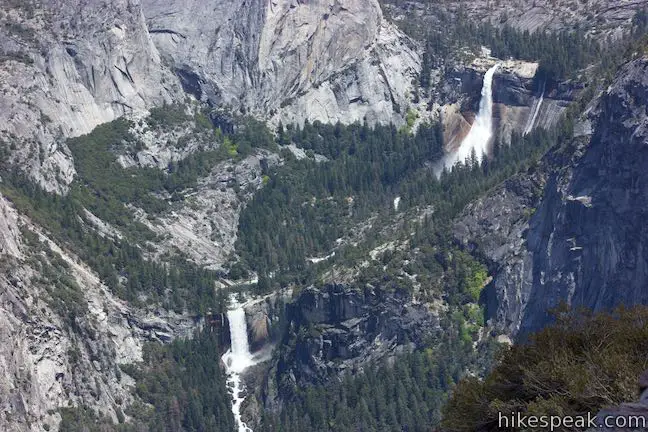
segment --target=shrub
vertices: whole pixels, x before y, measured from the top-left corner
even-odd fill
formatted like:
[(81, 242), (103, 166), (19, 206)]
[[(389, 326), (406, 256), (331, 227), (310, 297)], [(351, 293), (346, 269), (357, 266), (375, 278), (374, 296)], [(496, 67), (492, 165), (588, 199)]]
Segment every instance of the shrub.
[(598, 412), (601, 408), (636, 398), (636, 379), (648, 366), (648, 360), (645, 354), (648, 350), (648, 308), (642, 306), (631, 309), (620, 309), (612, 313), (568, 312), (563, 308), (556, 312), (556, 323), (530, 337), (528, 342), (516, 345), (500, 354), (499, 362), (492, 372), (482, 381), (472, 377), (464, 379), (456, 388), (444, 411), (443, 428), (448, 431), (498, 431), (498, 412), (519, 412), (531, 415), (581, 415)]

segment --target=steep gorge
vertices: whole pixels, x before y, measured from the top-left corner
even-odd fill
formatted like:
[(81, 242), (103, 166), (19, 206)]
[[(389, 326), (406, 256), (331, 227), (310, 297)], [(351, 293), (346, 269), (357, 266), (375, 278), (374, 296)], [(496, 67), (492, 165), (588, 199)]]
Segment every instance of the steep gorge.
[[(445, 142), (464, 136), (479, 100), (483, 74), (498, 59), (482, 58), (437, 75), (438, 105), (428, 109), (425, 101), (416, 102), (420, 46), (385, 20), (377, 2), (220, 2), (211, 9), (202, 2), (167, 2), (144, 0), (141, 5), (135, 1), (56, 3), (48, 13), (11, 5), (0, 19), (29, 29), (8, 34), (0, 66), (4, 120), (1, 133), (10, 164), (27, 172), (49, 190), (65, 192), (76, 171), (65, 138), (89, 132), (96, 125), (126, 114), (141, 126), (146, 109), (185, 99), (187, 92), (209, 105), (252, 114), (272, 122), (303, 123), (307, 120), (403, 124), (402, 132), (440, 113), (446, 125), (458, 123)], [(477, 256), (486, 256), (494, 280), (486, 287), (488, 314), (498, 331), (509, 335), (524, 334), (546, 323), (546, 309), (563, 299), (600, 310), (621, 303), (647, 302), (640, 284), (646, 279), (642, 237), (632, 230), (641, 224), (644, 124), (645, 84), (641, 75), (645, 61), (637, 61), (626, 68), (598, 109), (580, 123), (574, 145), (551, 152), (539, 169), (508, 181), (492, 194), (469, 205), (454, 227), (454, 236)], [(66, 404), (87, 405), (119, 421), (118, 401), (132, 402), (132, 380), (125, 375), (120, 382), (117, 365), (140, 360), (142, 343), (186, 336), (202, 323), (187, 314), (178, 315), (157, 309), (140, 309), (116, 298), (92, 270), (4, 199), (0, 221), (0, 252), (6, 272), (0, 277), (1, 309), (12, 346), (2, 357), (6, 364), (3, 391), (27, 393), (27, 398), (9, 398), (1, 427), (23, 431), (55, 426), (61, 416), (55, 411)], [(460, 323), (453, 328), (470, 348), (484, 337), (475, 295), (463, 292), (461, 308), (451, 316), (441, 293), (421, 301), (419, 289), (439, 289), (446, 277), (418, 279), (409, 259), (398, 261), (397, 283), (417, 288), (406, 295), (361, 283), (338, 283), (305, 288), (288, 308), (288, 330), (277, 368), (293, 385), (320, 384), (423, 346), (440, 333), (439, 321), (452, 318)], [(238, 212), (254, 194), (268, 182), (267, 167), (285, 162), (285, 155), (257, 149), (241, 160), (232, 146), (233, 157), (210, 168), (193, 189), (181, 190), (174, 211), (156, 217), (139, 212), (136, 218), (160, 236), (143, 246), (152, 262), (171, 252), (203, 267), (221, 268), (234, 251)], [(555, 83), (546, 93), (534, 84), (537, 63), (508, 61), (493, 77), (493, 123), (501, 139), (524, 132), (529, 121), (544, 127), (553, 126), (579, 88), (577, 83)], [(34, 281), (48, 248), (24, 243), (31, 236), (19, 228), (31, 230), (67, 263), (60, 270), (80, 287), (80, 304), (89, 306), (76, 320), (78, 334), (66, 328), (65, 317), (39, 296), (47, 289)], [(181, 138), (197, 133), (193, 122), (179, 135), (148, 130), (143, 151), (118, 155), (121, 166), (168, 168), (190, 154), (223, 145), (210, 135), (180, 149)], [(391, 212), (378, 224), (375, 215), (357, 226), (360, 240), (373, 224), (397, 225), (407, 217), (419, 223), (436, 210), (432, 206), (403, 216), (411, 203), (389, 198)], [(389, 257), (402, 252), (392, 239), (361, 258), (351, 252), (349, 268), (371, 265), (382, 269)], [(278, 317), (259, 314), (249, 327), (253, 349), (278, 340), (271, 325)], [(271, 382), (262, 388), (269, 407), (282, 404)], [(415, 252), (442, 262), (453, 261), (432, 247)], [(94, 216), (95, 226), (84, 227), (112, 237), (112, 227)], [(43, 42), (23, 39), (32, 31), (52, 32)], [(356, 211), (351, 195), (346, 200), (348, 212)], [(599, 269), (603, 277), (594, 277), (589, 268)], [(477, 294), (485, 281), (480, 276), (476, 283)], [(39, 333), (34, 342), (24, 335)], [(628, 290), (614, 288), (622, 282)]]

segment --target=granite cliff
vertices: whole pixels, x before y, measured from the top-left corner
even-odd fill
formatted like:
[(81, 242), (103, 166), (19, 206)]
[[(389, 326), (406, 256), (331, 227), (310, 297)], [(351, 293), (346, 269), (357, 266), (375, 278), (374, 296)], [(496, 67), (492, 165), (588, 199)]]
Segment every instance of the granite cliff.
[(173, 74), (162, 65), (160, 57), (148, 34), (141, 9), (135, 1), (64, 1), (48, 2), (38, 6), (32, 2), (5, 1), (1, 3), (0, 22), (5, 30), (0, 35), (0, 124), (0, 145), (23, 171), (28, 173), (47, 189), (64, 192), (76, 173), (64, 138), (88, 133), (95, 127), (125, 114), (170, 102), (182, 96), (181, 88)]
[(413, 304), (407, 295), (391, 292), (370, 286), (360, 289), (338, 284), (320, 288), (309, 288), (302, 292), (288, 308), (286, 313), (290, 328), (289, 337), (295, 337), (294, 341), (283, 341), (287, 345), (296, 347), (289, 354), (289, 358), (280, 359), (279, 368), (282, 373), (288, 373), (299, 383), (325, 382), (331, 374), (355, 373), (362, 370), (363, 365), (370, 363), (375, 364), (413, 348), (422, 346), (425, 340), (432, 337), (439, 328), (437, 317), (424, 304)]
[(61, 419), (59, 408), (87, 405), (114, 421), (124, 414), (122, 410), (133, 400), (133, 379), (121, 371), (119, 365), (142, 361), (142, 345), (147, 341), (167, 342), (175, 337), (191, 335), (200, 322), (191, 317), (153, 308), (146, 310), (133, 307), (115, 297), (93, 272), (71, 252), (59, 246), (28, 218), (20, 214), (5, 197), (0, 196), (0, 333), (4, 342), (0, 350), (0, 388), (1, 400), (0, 429), (18, 432), (56, 430)]
[(203, 1), (175, 2), (144, 0), (143, 7), (154, 42), (162, 54), (193, 87), (195, 95), (217, 104), (225, 104), (263, 116), (286, 122), (304, 123), (305, 119), (347, 123), (366, 120), (371, 123), (402, 122), (408, 105), (413, 83), (421, 67), (417, 45), (384, 19), (378, 1), (371, 0), (298, 2), (294, 0), (280, 0), (269, 2), (251, 2), (231, 1), (208, 7)]
[(64, 192), (76, 173), (64, 138), (88, 133), (96, 126), (124, 115), (132, 115), (164, 103), (183, 102), (188, 93), (212, 105), (226, 106), (276, 121), (303, 123), (306, 119), (347, 123), (366, 120), (372, 123), (403, 123), (420, 65), (418, 45), (384, 19), (378, 2), (374, 0), (338, 2), (261, 2), (223, 1), (208, 5), (204, 1), (174, 2), (119, 0), (104, 2), (89, 0), (49, 2), (41, 6), (34, 3), (3, 0), (0, 22), (5, 30), (0, 36), (0, 96), (1, 118), (0, 139), (3, 149), (14, 162), (49, 190)]
[(454, 234), (461, 243), (486, 257), (494, 270), (494, 279), (488, 289), (489, 314), (500, 331), (510, 334), (525, 334), (542, 326), (549, 321), (548, 311), (563, 302), (596, 310), (606, 310), (620, 305), (647, 304), (648, 296), (646, 289), (645, 234), (641, 224), (645, 214), (648, 187), (644, 179), (648, 120), (646, 116), (648, 82), (645, 77), (648, 60), (645, 56), (630, 62), (619, 71), (613, 83), (587, 111), (575, 128), (575, 136), (571, 141), (551, 150), (538, 167), (507, 181), (488, 196), (470, 205), (455, 225)]

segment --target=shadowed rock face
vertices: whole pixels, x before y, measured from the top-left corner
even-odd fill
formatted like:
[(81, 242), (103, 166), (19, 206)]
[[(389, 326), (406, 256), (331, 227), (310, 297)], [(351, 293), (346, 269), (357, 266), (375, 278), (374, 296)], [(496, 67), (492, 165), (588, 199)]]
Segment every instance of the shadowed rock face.
[(364, 289), (357, 289), (344, 285), (328, 285), (322, 289), (312, 288), (305, 289), (287, 309), (290, 330), (284, 343), (295, 348), (285, 351), (279, 361), (278, 372), (288, 374), (299, 383), (324, 382), (332, 375), (361, 370), (363, 365), (391, 358), (416, 346), (423, 346), (424, 339), (432, 337), (439, 331), (438, 319), (425, 305), (412, 303), (410, 298), (368, 286)]
[(605, 310), (624, 304), (648, 304), (648, 233), (644, 227), (648, 210), (648, 181), (645, 175), (648, 169), (648, 119), (645, 112), (648, 100), (647, 58), (632, 61), (622, 69), (608, 92), (601, 97), (593, 135), (574, 139), (569, 148), (556, 149), (548, 154), (539, 170), (510, 180), (488, 197), (470, 205), (455, 226), (455, 234), (463, 243), (479, 250), (492, 261), (495, 275), (489, 290), (489, 313), (501, 330), (510, 334), (525, 334), (544, 325), (550, 319), (546, 311), (565, 301), (575, 306), (583, 306), (596, 310)]

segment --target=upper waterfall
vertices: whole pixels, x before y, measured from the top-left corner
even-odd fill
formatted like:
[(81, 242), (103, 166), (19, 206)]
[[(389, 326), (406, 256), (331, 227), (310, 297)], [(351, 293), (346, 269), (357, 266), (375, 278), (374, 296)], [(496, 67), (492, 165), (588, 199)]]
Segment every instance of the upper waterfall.
[(493, 77), (500, 64), (496, 64), (485, 73), (482, 87), (479, 111), (469, 132), (462, 142), (457, 151), (446, 155), (437, 170), (438, 177), (445, 166), (449, 171), (457, 162), (464, 162), (471, 157), (473, 150), (478, 161), (481, 162), (484, 154), (487, 152), (487, 147), (493, 133), (492, 126), (492, 114), (493, 102), (492, 89)]

